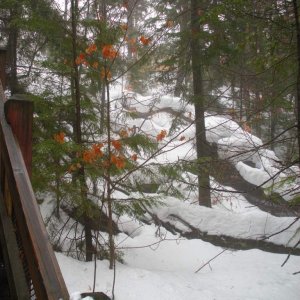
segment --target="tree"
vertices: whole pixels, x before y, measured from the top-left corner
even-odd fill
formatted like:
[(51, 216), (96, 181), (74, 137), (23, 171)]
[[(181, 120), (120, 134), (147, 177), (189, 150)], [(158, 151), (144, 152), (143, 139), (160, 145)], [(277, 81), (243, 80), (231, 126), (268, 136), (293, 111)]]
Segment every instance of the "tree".
[(299, 11), (298, 0), (293, 0), (293, 7), (295, 23), (296, 36), (297, 50), (297, 67), (298, 71), (296, 85), (296, 101), (297, 121), (297, 128), (298, 148), (298, 161), (300, 161), (299, 156), (300, 158), (300, 32)]
[(209, 172), (207, 165), (207, 160), (209, 156), (209, 147), (206, 140), (205, 121), (205, 103), (203, 87), (201, 53), (201, 47), (199, 43), (200, 37), (199, 11), (201, 6), (201, 1), (197, 0), (191, 0), (191, 50), (192, 62), (193, 84), (193, 101), (195, 108), (196, 143), (197, 159), (198, 169), (197, 167), (198, 175), (198, 180), (199, 204), (204, 206), (211, 207)]

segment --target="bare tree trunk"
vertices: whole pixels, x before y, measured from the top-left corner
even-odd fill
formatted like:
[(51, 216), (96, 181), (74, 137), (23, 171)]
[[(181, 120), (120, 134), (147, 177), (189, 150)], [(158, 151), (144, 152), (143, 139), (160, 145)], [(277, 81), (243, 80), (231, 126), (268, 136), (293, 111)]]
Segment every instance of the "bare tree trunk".
[(201, 49), (199, 43), (199, 37), (200, 27), (198, 22), (199, 18), (198, 12), (200, 8), (200, 0), (191, 0), (191, 32), (192, 36), (191, 41), (192, 66), (193, 80), (194, 103), (195, 109), (196, 141), (197, 158), (198, 168), (198, 178), (199, 204), (204, 206), (211, 207), (210, 189), (209, 172), (209, 168), (206, 162), (209, 155), (209, 147), (206, 140), (204, 106), (205, 102), (203, 90), (202, 70), (201, 55)]

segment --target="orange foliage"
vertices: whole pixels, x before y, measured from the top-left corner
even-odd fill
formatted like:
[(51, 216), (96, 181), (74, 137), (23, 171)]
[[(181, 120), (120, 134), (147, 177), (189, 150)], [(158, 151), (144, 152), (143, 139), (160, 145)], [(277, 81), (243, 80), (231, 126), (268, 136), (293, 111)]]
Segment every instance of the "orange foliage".
[(92, 145), (92, 148), (84, 151), (82, 157), (83, 161), (87, 163), (92, 163), (103, 156), (103, 151), (102, 153), (101, 149), (103, 146), (103, 144), (99, 143), (100, 144), (96, 144)]
[(122, 169), (124, 168), (126, 164), (125, 162), (125, 158), (122, 156), (118, 156), (112, 155), (111, 158), (111, 163), (113, 163), (118, 169)]
[(166, 137), (167, 133), (167, 131), (165, 130), (161, 130), (161, 132), (157, 135), (156, 139), (157, 141), (161, 141)]
[(101, 149), (103, 146), (103, 144), (101, 143), (96, 144), (92, 145), (92, 150), (95, 154), (96, 156), (101, 157), (103, 156), (103, 151), (102, 153)]
[(122, 145), (120, 141), (118, 140), (113, 140), (111, 143), (114, 148), (118, 151), (122, 148)]
[(95, 52), (97, 51), (97, 46), (95, 44), (91, 44), (85, 51), (88, 55), (90, 55)]
[(145, 46), (149, 45), (151, 41), (151, 39), (149, 38), (144, 37), (146, 36), (141, 36), (140, 39), (141, 43)]
[(57, 143), (62, 144), (65, 142), (65, 133), (63, 132), (59, 132), (61, 133), (56, 134), (55, 133), (53, 137), (54, 139)]
[(113, 59), (117, 56), (117, 52), (113, 47), (112, 45), (104, 45), (102, 49), (102, 54), (103, 58), (108, 59)]
[(93, 152), (89, 150), (87, 150), (83, 152), (83, 161), (87, 163), (92, 163), (94, 162), (96, 157), (95, 156)]
[(84, 53), (80, 53), (78, 57), (75, 59), (75, 63), (78, 65), (84, 63), (85, 61), (85, 54)]

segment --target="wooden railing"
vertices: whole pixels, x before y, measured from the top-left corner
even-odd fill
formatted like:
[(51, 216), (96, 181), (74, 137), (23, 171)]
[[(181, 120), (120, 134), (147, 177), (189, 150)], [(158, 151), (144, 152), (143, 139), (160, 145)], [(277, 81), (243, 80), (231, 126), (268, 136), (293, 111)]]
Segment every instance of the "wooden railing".
[(69, 299), (68, 292), (49, 240), (30, 181), (31, 165), (31, 146), (32, 114), (33, 106), (31, 102), (19, 96), (5, 101), (2, 85), (0, 80), (0, 240), (10, 289), (11, 299), (34, 299), (47, 300)]

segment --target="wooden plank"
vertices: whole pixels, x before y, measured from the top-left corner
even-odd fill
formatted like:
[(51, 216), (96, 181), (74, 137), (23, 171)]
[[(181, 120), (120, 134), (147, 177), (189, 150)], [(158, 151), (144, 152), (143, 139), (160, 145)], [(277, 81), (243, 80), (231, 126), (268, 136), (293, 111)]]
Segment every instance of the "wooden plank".
[(13, 134), (15, 135), (16, 139), (19, 144), (22, 154), (29, 176), (31, 177), (32, 169), (32, 134), (33, 112), (33, 102), (25, 98), (25, 95), (14, 95), (4, 102), (4, 110), (7, 123), (11, 126)]
[(69, 299), (69, 295), (46, 231), (32, 188), (19, 145), (16, 142), (11, 129), (5, 120), (3, 94), (0, 90), (0, 143), (2, 159), (8, 180), (9, 187), (13, 201), (13, 207), (17, 220), (17, 225), (24, 247), (25, 256), (27, 257), (30, 271), (36, 293), (37, 299), (46, 300)]

